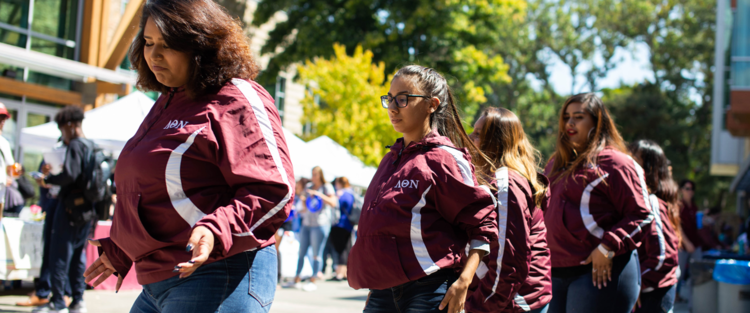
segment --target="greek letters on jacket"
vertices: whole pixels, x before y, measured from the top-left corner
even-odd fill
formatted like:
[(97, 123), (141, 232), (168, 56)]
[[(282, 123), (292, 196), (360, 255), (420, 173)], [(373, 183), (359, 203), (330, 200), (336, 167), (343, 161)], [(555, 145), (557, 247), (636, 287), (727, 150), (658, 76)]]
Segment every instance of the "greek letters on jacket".
[(460, 268), (465, 257), (465, 247), (472, 240), (487, 244), (496, 238), (497, 234), (493, 198), (487, 189), (480, 187), (474, 177), (470, 159), (465, 149), (455, 149), (448, 139), (433, 132), (420, 142), (404, 147), (402, 138), (391, 147), (391, 151), (383, 158), (366, 194), (358, 231), (358, 238), (349, 256), (349, 284), (355, 288), (385, 289), (424, 277), (444, 268)]
[(132, 263), (136, 264), (139, 283), (144, 284), (160, 281), (176, 275), (170, 271), (174, 265), (190, 259), (191, 254), (184, 250), (193, 226), (205, 226), (215, 234), (216, 245), (208, 263), (244, 251), (273, 244), (273, 234), (289, 213), (294, 182), (292, 168), (279, 117), (271, 98), (265, 90), (254, 82), (234, 79), (214, 95), (209, 95), (193, 100), (180, 90), (171, 95), (163, 95), (158, 99), (135, 135), (125, 146), (118, 161), (116, 172), (118, 199), (110, 238), (103, 240), (103, 247), (120, 274), (125, 274)]

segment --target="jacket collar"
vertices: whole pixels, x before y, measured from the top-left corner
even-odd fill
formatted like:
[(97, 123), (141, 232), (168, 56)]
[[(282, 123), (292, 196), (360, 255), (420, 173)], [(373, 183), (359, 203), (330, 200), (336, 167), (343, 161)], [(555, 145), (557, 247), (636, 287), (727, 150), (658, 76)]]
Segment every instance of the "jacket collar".
[(396, 142), (390, 147), (391, 151), (397, 154), (403, 149), (404, 152), (413, 150), (422, 147), (432, 147), (440, 145), (444, 145), (454, 147), (454, 146), (448, 138), (440, 135), (436, 129), (433, 129), (421, 140), (418, 142), (412, 142), (404, 150), (404, 138), (402, 137), (396, 140)]

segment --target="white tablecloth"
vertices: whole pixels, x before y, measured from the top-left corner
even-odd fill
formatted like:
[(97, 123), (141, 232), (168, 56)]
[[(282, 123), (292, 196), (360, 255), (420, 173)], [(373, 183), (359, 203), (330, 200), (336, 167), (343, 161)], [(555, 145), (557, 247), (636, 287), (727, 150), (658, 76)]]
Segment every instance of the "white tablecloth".
[(0, 240), (0, 259), (5, 261), (3, 265), (0, 265), (0, 279), (5, 280), (19, 280), (28, 279), (39, 276), (42, 260), (43, 238), (43, 222), (29, 222), (14, 218), (3, 217), (1, 222), (2, 226), (2, 240)]

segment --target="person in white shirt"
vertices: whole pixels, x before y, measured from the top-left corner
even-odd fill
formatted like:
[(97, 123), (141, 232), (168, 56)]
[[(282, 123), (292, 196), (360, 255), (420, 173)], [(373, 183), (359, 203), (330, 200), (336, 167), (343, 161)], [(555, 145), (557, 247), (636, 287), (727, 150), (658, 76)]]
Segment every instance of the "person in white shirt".
[(9, 172), (9, 167), (15, 163), (11, 149), (10, 143), (2, 136), (2, 129), (5, 123), (10, 116), (9, 112), (3, 103), (0, 103), (0, 169), (6, 169), (4, 170), (0, 170), (0, 213), (4, 210), (7, 186), (11, 184)]

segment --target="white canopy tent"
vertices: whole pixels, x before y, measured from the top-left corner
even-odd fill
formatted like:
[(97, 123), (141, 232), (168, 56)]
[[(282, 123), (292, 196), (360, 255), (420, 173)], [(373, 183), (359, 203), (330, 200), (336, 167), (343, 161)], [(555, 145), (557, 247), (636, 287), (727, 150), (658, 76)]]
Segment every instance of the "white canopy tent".
[[(136, 91), (110, 104), (86, 112), (82, 127), (86, 137), (94, 141), (108, 153), (117, 156), (127, 142), (137, 131), (143, 120), (154, 104), (153, 100), (141, 92)], [(52, 149), (61, 135), (55, 121), (32, 127), (23, 128), (21, 132), (20, 141), (22, 147), (26, 150), (32, 150), (44, 152)]]
[(301, 171), (302, 176), (311, 177), (311, 169), (315, 166), (320, 166), (323, 170), (327, 180), (331, 180), (334, 177), (338, 177), (342, 176), (347, 177), (352, 185), (367, 188), (377, 169), (373, 167), (366, 166), (363, 162), (356, 157), (350, 154), (348, 150), (331, 139), (327, 136), (321, 136), (306, 143), (309, 151), (306, 155), (309, 158), (307, 168), (297, 168), (295, 164), (295, 173)]

